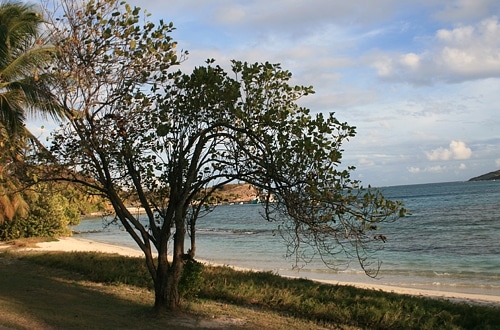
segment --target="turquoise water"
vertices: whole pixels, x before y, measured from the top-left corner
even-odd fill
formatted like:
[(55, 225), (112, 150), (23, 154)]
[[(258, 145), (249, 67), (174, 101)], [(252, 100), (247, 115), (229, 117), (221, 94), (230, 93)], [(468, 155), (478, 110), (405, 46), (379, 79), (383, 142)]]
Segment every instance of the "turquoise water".
[[(276, 224), (266, 222), (260, 215), (261, 205), (229, 205), (217, 207), (213, 212), (198, 220), (197, 258), (216, 263), (277, 272), (281, 274), (336, 281), (362, 282), (446, 291), (500, 295), (500, 182), (490, 181), (486, 182), (462, 182), (400, 186), (381, 188), (387, 198), (403, 201), (411, 214), (395, 222), (383, 226), (382, 231), (389, 238), (383, 249), (375, 255), (382, 263), (378, 279), (372, 279), (365, 276), (355, 259), (349, 266), (334, 270), (326, 268), (320, 261), (315, 260), (299, 270), (293, 270), (294, 261), (284, 257), (286, 248), (280, 237), (272, 234)], [(87, 219), (74, 229), (84, 232), (78, 236), (98, 241), (135, 247), (135, 244), (119, 226), (109, 226), (103, 230), (103, 219)]]

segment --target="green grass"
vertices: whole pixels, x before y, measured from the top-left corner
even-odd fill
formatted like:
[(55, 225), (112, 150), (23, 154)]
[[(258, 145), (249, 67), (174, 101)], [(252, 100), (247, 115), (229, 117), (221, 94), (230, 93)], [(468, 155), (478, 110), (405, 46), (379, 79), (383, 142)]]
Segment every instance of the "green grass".
[[(196, 299), (183, 302), (187, 311), (194, 306), (205, 306), (205, 311), (210, 310), (216, 304), (239, 306), (248, 310), (265, 311), (275, 316), (268, 316), (272, 321), (277, 315), (284, 316), (290, 319), (316, 323), (332, 329), (341, 325), (350, 328), (377, 329), (500, 329), (500, 308), (476, 305), (460, 304), (442, 300), (401, 295), (379, 291), (360, 289), (349, 286), (329, 285), (302, 279), (287, 279), (268, 272), (240, 272), (227, 267), (204, 267), (201, 286)], [(58, 269), (77, 274), (84, 280), (108, 284), (115, 287), (130, 286), (141, 292), (150, 292), (152, 284), (142, 259), (96, 253), (58, 252), (36, 253), (4, 253), (3, 258), (19, 258), (24, 262), (38, 265), (52, 269)], [(147, 304), (152, 304), (152, 298), (144, 299), (144, 303), (127, 307), (145, 310)], [(199, 312), (203, 314), (203, 307)]]
[(205, 269), (205, 286), (200, 295), (209, 299), (218, 299), (241, 305), (254, 305), (284, 312), (291, 315), (324, 323), (343, 324), (372, 329), (500, 329), (500, 309), (483, 306), (473, 306), (428, 298), (414, 297), (379, 291), (361, 289), (350, 286), (330, 285), (303, 279), (286, 279), (270, 273), (238, 272), (226, 267), (209, 267)]

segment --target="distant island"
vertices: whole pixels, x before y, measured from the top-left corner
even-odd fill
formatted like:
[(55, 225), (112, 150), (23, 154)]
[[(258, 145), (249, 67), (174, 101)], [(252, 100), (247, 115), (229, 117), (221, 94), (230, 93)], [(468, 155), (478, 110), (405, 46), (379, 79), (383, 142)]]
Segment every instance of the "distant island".
[(483, 181), (496, 180), (500, 180), (500, 170), (498, 170), (493, 172), (492, 172), (476, 177), (470, 179), (467, 181)]

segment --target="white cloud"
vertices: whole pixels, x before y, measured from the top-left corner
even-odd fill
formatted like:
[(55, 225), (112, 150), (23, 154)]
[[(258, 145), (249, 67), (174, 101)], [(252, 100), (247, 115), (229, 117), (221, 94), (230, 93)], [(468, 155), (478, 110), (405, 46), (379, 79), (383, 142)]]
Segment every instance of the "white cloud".
[(496, 159), (495, 162), (496, 166), (499, 167), (500, 167), (500, 158), (498, 159)]
[(400, 54), (383, 54), (376, 55), (372, 63), (378, 74), (382, 79), (401, 81), (407, 81), (417, 85), (434, 83), (440, 81), (456, 83), (471, 80), (495, 77), (500, 77), (500, 23), (497, 17), (490, 17), (474, 25), (460, 26), (450, 29), (439, 29), (433, 38), (433, 45), (427, 49), (419, 53), (412, 52)]
[(450, 159), (451, 155), (451, 151), (449, 149), (441, 148), (437, 148), (439, 149), (435, 149), (431, 152), (427, 152), (427, 159), (432, 160), (446, 160)]
[[(433, 173), (440, 173), (448, 171), (451, 169), (449, 166), (437, 165), (435, 166), (428, 166), (423, 168), (419, 167), (411, 167), (407, 168), (407, 171), (412, 174)], [(466, 170), (467, 168), (466, 164), (461, 163), (458, 167), (455, 168), (455, 170)]]
[(453, 159), (456, 160), (460, 160), (469, 159), (472, 154), (472, 150), (466, 146), (465, 142), (459, 141), (451, 141), (449, 148), (442, 148), (442, 147), (435, 149), (430, 152), (426, 152), (427, 158), (432, 161), (441, 160), (449, 160)]
[(431, 152), (426, 152), (427, 158), (432, 161), (439, 160), (448, 160), (450, 159), (452, 154), (451, 150), (445, 148), (439, 147), (441, 148), (435, 149)]
[(420, 173), (421, 171), (422, 170), (418, 167), (409, 167), (408, 170), (408, 172), (413, 173)]
[(434, 166), (426, 168), (426, 172), (431, 172), (438, 173), (446, 171), (446, 166), (436, 165), (438, 166)]
[(374, 166), (375, 164), (376, 163), (372, 160), (367, 158), (361, 158), (357, 160), (359, 161), (358, 162), (359, 166), (367, 167), (370, 166)]
[(450, 144), (450, 150), (451, 148), (453, 154), (453, 158), (459, 160), (469, 159), (472, 153), (471, 149), (467, 147), (465, 143), (460, 141), (452, 141)]
[(414, 53), (409, 53), (407, 54), (402, 56), (400, 60), (400, 63), (414, 70), (418, 69), (420, 62), (420, 56)]

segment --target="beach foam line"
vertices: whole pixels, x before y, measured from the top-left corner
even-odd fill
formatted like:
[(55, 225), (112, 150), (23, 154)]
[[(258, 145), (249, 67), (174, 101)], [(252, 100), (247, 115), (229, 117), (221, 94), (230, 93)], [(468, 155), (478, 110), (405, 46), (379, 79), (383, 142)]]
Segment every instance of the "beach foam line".
[[(414, 296), (444, 299), (456, 302), (461, 302), (471, 304), (479, 304), (500, 307), (500, 296), (496, 296), (455, 292), (420, 289), (385, 285), (381, 285), (370, 283), (340, 281), (309, 278), (311, 280), (327, 284), (353, 286), (363, 289), (376, 290)], [(25, 250), (42, 251), (85, 252), (98, 252), (116, 254), (132, 257), (144, 257), (143, 252), (138, 248), (133, 248), (94, 241), (86, 239), (71, 237), (63, 237), (57, 241), (37, 243), (38, 248), (30, 248)], [(237, 270), (253, 270), (227, 265), (223, 265), (231, 267)], [(200, 260), (202, 262), (206, 264), (215, 266), (220, 264), (212, 263)], [(292, 278), (300, 278), (295, 276), (281, 275), (282, 276)]]

